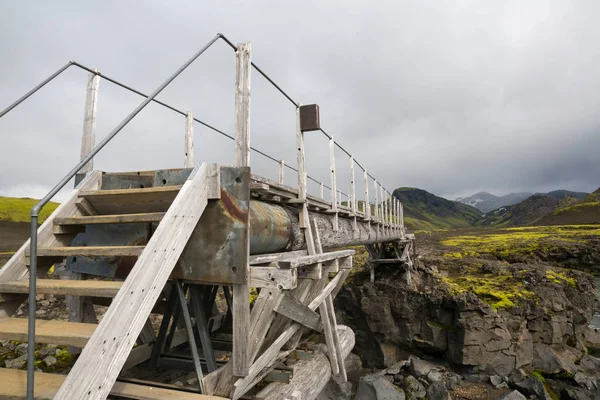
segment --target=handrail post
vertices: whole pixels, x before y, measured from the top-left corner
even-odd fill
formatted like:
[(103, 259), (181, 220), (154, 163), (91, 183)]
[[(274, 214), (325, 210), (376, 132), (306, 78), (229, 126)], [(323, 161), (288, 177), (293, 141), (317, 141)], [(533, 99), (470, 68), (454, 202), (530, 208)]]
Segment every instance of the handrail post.
[(364, 211), (363, 209), (366, 220), (370, 228), (371, 212), (369, 194), (368, 183), (369, 185), (368, 178), (368, 173), (366, 169), (364, 171)]
[[(245, 167), (250, 165), (250, 112), (251, 94), (250, 90), (251, 82), (251, 46), (250, 42), (239, 43), (236, 53), (236, 85), (235, 108), (235, 162), (237, 167)], [(245, 377), (249, 372), (249, 355), (248, 351), (249, 343), (250, 306), (249, 299), (250, 295), (249, 280), (249, 264), (247, 259), (245, 265), (245, 274), (246, 280), (244, 284), (237, 284), (233, 285), (232, 313), (233, 317), (233, 342), (232, 359), (234, 376)], [(247, 245), (249, 250), (249, 232), (247, 236), (248, 241)], [(250, 252), (246, 251), (246, 258)], [(246, 225), (248, 230), (248, 220)]]
[(184, 168), (194, 168), (194, 120), (192, 112), (188, 111), (186, 115), (186, 125), (184, 155)]
[(285, 165), (284, 160), (280, 160), (279, 163), (278, 180), (279, 184), (283, 184), (284, 182), (284, 171)]
[[(85, 106), (83, 128), (80, 160), (83, 160), (93, 149), (95, 145), (96, 129), (98, 95), (100, 80), (100, 76), (98, 73), (98, 69), (94, 69), (95, 73), (89, 73), (86, 91), (86, 101)], [(94, 166), (94, 162), (93, 158), (77, 173), (80, 177), (92, 171)]]
[(350, 164), (350, 197), (351, 209), (353, 216), (353, 230), (358, 230), (357, 220), (356, 211), (357, 213), (356, 204), (356, 192), (355, 183), (354, 162), (354, 158), (352, 154), (349, 158)]
[(333, 231), (336, 232), (339, 230), (338, 209), (337, 202), (338, 204), (337, 195), (338, 195), (336, 187), (336, 179), (335, 156), (335, 143), (333, 137), (329, 140), (330, 154), (330, 162), (331, 184), (331, 207), (334, 214), (334, 222)]

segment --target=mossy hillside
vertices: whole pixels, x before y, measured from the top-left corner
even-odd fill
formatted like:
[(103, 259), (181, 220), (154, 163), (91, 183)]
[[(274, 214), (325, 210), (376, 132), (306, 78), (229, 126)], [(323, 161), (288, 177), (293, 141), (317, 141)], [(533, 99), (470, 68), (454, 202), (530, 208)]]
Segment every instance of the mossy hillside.
[[(39, 202), (39, 200), (27, 198), (0, 197), (0, 220), (16, 222), (30, 222), (30, 214), (31, 208)], [(59, 204), (50, 201), (43, 209), (39, 219), (42, 223), (51, 213), (55, 211)]]
[(476, 257), (489, 256), (501, 260), (513, 262), (522, 262), (546, 253), (560, 251), (562, 246), (576, 244), (583, 244), (587, 241), (600, 239), (600, 225), (568, 225), (564, 226), (544, 226), (509, 228), (476, 235), (469, 234), (450, 237), (441, 241), (441, 244), (447, 247), (444, 256), (450, 258)]

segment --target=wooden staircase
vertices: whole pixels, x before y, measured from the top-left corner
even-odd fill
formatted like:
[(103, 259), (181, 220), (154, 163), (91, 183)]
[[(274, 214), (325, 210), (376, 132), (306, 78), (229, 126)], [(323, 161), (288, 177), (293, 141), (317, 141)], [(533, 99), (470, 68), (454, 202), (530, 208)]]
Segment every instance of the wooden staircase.
[[(213, 191), (207, 165), (203, 164), (196, 170), (177, 175), (182, 182), (171, 184), (165, 179), (155, 178), (152, 186), (146, 187), (149, 173), (105, 177), (98, 171), (91, 172), (80, 185), (38, 230), (38, 271), (44, 274), (54, 263), (66, 261), (67, 267), (75, 267), (78, 259), (115, 266), (115, 271), (125, 266), (125, 281), (101, 279), (38, 279), (37, 294), (94, 298), (111, 298), (112, 302), (100, 323), (84, 323), (83, 315), (75, 316), (78, 321), (36, 320), (36, 343), (74, 346), (84, 348), (68, 376), (37, 372), (35, 380), (35, 399), (101, 399), (110, 394), (133, 399), (217, 399), (217, 397), (123, 382), (115, 382), (155, 304), (162, 296), (163, 289), (182, 251), (198, 222), (210, 198), (217, 198), (219, 194)], [(10, 317), (24, 301), (29, 290), (28, 271), (30, 249), (27, 241), (0, 271), (0, 340), (27, 341), (28, 319)], [(26, 371), (0, 368), (0, 399), (18, 399), (26, 397)], [(138, 227), (134, 235), (110, 235), (116, 231), (132, 232), (131, 226)], [(126, 183), (128, 188), (104, 188), (107, 184), (114, 186), (115, 182)], [(122, 243), (132, 238), (134, 243)]]

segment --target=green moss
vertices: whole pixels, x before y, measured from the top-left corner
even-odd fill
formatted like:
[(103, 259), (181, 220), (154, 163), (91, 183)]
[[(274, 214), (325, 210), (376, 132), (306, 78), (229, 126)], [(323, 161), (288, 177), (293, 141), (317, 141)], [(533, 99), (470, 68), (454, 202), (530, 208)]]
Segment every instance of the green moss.
[(537, 378), (542, 382), (544, 383), (545, 382), (545, 378), (539, 370), (534, 370), (531, 374), (532, 376)]
[(482, 301), (489, 305), (496, 311), (503, 309), (511, 309), (515, 307), (519, 301), (530, 299), (537, 299), (536, 295), (526, 287), (522, 280), (517, 276), (502, 273), (498, 275), (482, 274), (472, 267), (467, 273), (459, 276), (449, 277), (442, 277), (442, 281), (446, 284), (449, 290), (453, 294), (458, 294), (466, 292), (470, 292), (474, 294)]
[(578, 243), (583, 240), (600, 238), (600, 225), (568, 225), (564, 226), (544, 226), (509, 228), (479, 235), (464, 235), (447, 238), (440, 243), (453, 249), (445, 253), (449, 257), (454, 257), (459, 249), (461, 255), (480, 256), (489, 255), (501, 260), (514, 261), (521, 261), (526, 258), (542, 254), (558, 251), (563, 243)]
[(557, 284), (561, 284), (565, 281), (569, 286), (573, 287), (576, 287), (576, 283), (575, 279), (570, 277), (566, 276), (564, 272), (559, 272), (552, 270), (548, 269), (547, 271), (546, 269), (546, 278), (552, 281)]
[(250, 305), (254, 304), (258, 296), (258, 292), (256, 288), (250, 288), (250, 293), (249, 297)]

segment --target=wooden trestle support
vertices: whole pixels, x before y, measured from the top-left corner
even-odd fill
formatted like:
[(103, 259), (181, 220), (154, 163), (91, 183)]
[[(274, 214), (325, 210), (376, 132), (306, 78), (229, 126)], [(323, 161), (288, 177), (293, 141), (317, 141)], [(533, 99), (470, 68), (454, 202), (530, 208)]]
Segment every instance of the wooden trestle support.
[[(308, 195), (304, 165), (304, 129), (297, 109), (298, 187), (284, 186), (282, 168), (279, 183), (251, 174), (249, 164), (249, 90), (250, 48), (248, 43), (239, 45), (236, 102), (236, 166), (228, 167), (203, 163), (194, 168), (116, 173), (87, 170), (78, 186), (39, 228), (37, 259), (39, 278), (36, 288), (38, 295), (68, 296), (69, 321), (36, 320), (36, 342), (72, 346), (72, 352), (82, 351), (68, 375), (35, 373), (35, 396), (39, 399), (104, 399), (111, 395), (134, 399), (287, 399), (313, 400), (333, 374), (346, 379), (344, 360), (354, 345), (354, 332), (337, 324), (333, 301), (352, 268), (353, 245), (366, 245), (376, 263), (382, 261), (385, 249), (393, 248), (394, 260), (411, 266), (410, 252), (413, 236), (405, 233), (400, 203), (374, 181), (375, 205), (368, 200), (368, 176), (365, 170), (365, 199), (361, 205), (355, 197), (353, 157), (350, 204), (346, 207), (337, 197), (333, 147), (331, 153), (331, 202), (319, 197)], [(27, 319), (12, 317), (28, 294), (29, 240), (0, 268), (0, 340), (27, 341)], [(144, 362), (151, 367), (186, 369), (196, 373), (199, 387), (192, 391), (154, 382), (125, 379), (127, 370)], [(25, 398), (26, 371), (0, 369), (0, 398)], [(87, 110), (82, 158), (91, 148), (93, 128), (95, 109)], [(186, 117), (186, 166), (193, 166), (193, 132), (190, 113)], [(307, 350), (307, 339), (323, 332), (326, 349)], [(98, 83), (91, 77), (87, 99), (95, 108)], [(109, 306), (99, 323), (93, 305)], [(52, 265), (61, 279), (48, 279), (45, 274)], [(216, 350), (230, 355), (227, 363), (214, 356)], [(151, 323), (162, 315), (161, 327), (156, 331)], [(272, 382), (260, 391), (254, 387), (260, 382)], [(250, 288), (258, 291), (254, 300), (250, 301)]]

